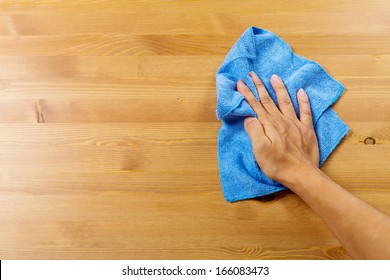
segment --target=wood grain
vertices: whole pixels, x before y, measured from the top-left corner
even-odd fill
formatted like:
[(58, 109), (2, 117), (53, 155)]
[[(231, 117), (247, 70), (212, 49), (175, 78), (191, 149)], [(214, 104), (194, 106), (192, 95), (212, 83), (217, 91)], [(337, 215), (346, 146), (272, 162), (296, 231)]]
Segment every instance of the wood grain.
[(287, 41), (297, 53), (320, 63), (333, 76), (345, 86), (345, 93), (333, 108), (351, 129), (321, 169), (353, 194), (385, 212), (390, 214), (390, 20), (390, 7), (386, 0), (270, 1), (106, 1), (80, 0), (58, 1), (21, 1), (0, 1), (0, 163), (0, 259), (349, 259), (348, 255), (317, 215), (293, 193), (285, 191), (262, 198), (230, 204), (223, 199), (219, 180), (217, 154), (217, 137), (220, 124), (215, 115), (215, 73), (230, 48), (246, 28), (253, 25), (273, 31)]

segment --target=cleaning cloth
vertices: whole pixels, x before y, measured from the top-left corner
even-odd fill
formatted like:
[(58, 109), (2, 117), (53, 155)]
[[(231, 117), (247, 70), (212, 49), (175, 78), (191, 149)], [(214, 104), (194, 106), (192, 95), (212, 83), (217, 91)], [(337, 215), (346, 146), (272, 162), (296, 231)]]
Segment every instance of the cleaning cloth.
[(319, 145), (321, 166), (349, 130), (345, 124), (330, 107), (341, 95), (344, 89), (342, 85), (331, 77), (319, 64), (294, 53), (289, 45), (272, 32), (251, 26), (241, 36), (228, 53), (216, 74), (217, 98), (216, 115), (222, 122), (218, 137), (218, 156), (220, 177), (223, 193), (226, 200), (230, 202), (252, 198), (270, 194), (287, 188), (267, 177), (259, 167), (255, 159), (252, 149), (251, 141), (244, 128), (243, 120), (249, 116), (257, 117), (255, 113), (237, 90), (236, 86), (237, 80), (242, 79), (255, 95), (259, 99), (255, 86), (248, 75), (250, 71), (254, 71), (262, 81), (272, 98), (276, 103), (276, 95), (270, 83), (270, 79), (273, 74), (277, 74), (283, 81), (289, 93), (296, 112), (299, 118), (299, 109), (296, 94), (301, 87), (305, 90), (310, 100), (315, 130)]

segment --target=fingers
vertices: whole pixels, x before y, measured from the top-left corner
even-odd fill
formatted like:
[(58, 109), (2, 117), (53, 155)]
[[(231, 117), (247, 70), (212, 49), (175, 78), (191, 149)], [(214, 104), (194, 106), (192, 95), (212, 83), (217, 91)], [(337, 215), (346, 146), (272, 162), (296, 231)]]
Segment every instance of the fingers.
[(279, 112), (279, 110), (270, 96), (264, 85), (261, 81), (259, 77), (252, 71), (248, 74), (252, 79), (255, 85), (260, 98), (260, 102), (263, 107), (266, 111), (272, 115), (280, 113)]
[(309, 100), (307, 95), (303, 89), (300, 89), (297, 94), (298, 101), (300, 113), (300, 121), (305, 125), (310, 128), (312, 128), (313, 127), (312, 112), (311, 112)]
[(290, 97), (286, 88), (280, 77), (274, 74), (271, 78), (271, 84), (276, 93), (276, 95), (280, 112), (287, 117), (293, 120), (297, 120), (296, 114), (291, 101)]
[(263, 107), (253, 94), (251, 91), (242, 80), (239, 80), (237, 83), (237, 90), (243, 95), (245, 99), (253, 110), (254, 110), (259, 117), (263, 119), (266, 118), (267, 113)]
[[(244, 97), (253, 110), (257, 113), (263, 125), (269, 122), (269, 117), (271, 116), (277, 118), (281, 116), (280, 113), (281, 113), (292, 120), (298, 120), (288, 92), (281, 79), (276, 75), (272, 75), (271, 80), (271, 84), (275, 91), (277, 97), (279, 109), (275, 104), (269, 95), (265, 87), (259, 78), (254, 72), (250, 72), (250, 75), (255, 85), (260, 97), (260, 103), (256, 98), (251, 91), (241, 79), (237, 83), (237, 89)], [(309, 127), (313, 127), (312, 116), (309, 100), (302, 88), (298, 92), (298, 99), (300, 114), (300, 121), (305, 125)]]

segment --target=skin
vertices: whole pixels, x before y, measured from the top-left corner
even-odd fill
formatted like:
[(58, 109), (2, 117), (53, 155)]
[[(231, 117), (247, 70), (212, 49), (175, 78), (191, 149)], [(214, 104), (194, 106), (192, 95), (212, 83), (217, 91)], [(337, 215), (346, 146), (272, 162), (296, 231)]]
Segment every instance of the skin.
[(290, 97), (281, 79), (276, 75), (272, 76), (270, 82), (277, 95), (278, 107), (272, 100), (262, 82), (255, 73), (248, 73), (255, 85), (260, 97), (259, 101), (241, 79), (237, 83), (237, 89), (256, 113), (258, 118), (247, 117), (244, 122), (245, 128), (252, 142), (252, 146), (258, 165), (268, 177), (281, 183), (293, 191), (307, 203), (322, 219), (335, 235), (342, 245), (354, 259), (390, 259), (390, 217), (352, 195), (332, 180), (319, 169), (319, 155), (318, 144), (313, 125), (309, 99), (304, 90), (300, 89), (297, 94), (300, 114), (300, 118), (298, 119), (293, 108)]

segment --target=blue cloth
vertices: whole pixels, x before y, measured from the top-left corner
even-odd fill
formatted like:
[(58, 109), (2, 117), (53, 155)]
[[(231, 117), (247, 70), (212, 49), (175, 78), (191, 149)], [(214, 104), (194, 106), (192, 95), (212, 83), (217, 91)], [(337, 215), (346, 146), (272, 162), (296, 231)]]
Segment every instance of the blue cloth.
[(349, 130), (345, 124), (330, 107), (341, 95), (344, 89), (342, 85), (331, 77), (319, 64), (295, 54), (289, 45), (272, 32), (254, 27), (250, 27), (242, 35), (228, 53), (216, 75), (217, 95), (217, 116), (222, 122), (218, 137), (218, 156), (221, 184), (225, 199), (230, 202), (252, 198), (270, 194), (287, 188), (267, 177), (258, 166), (253, 153), (250, 139), (244, 128), (243, 122), (246, 116), (257, 117), (255, 113), (236, 89), (237, 80), (242, 79), (259, 99), (255, 86), (248, 75), (250, 71), (254, 71), (260, 78), (275, 102), (276, 97), (270, 83), (270, 78), (274, 73), (281, 77), (290, 95), (298, 117), (299, 115), (296, 93), (301, 87), (305, 90), (310, 100), (314, 124), (319, 146), (321, 165)]

